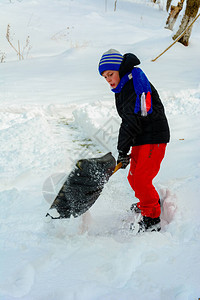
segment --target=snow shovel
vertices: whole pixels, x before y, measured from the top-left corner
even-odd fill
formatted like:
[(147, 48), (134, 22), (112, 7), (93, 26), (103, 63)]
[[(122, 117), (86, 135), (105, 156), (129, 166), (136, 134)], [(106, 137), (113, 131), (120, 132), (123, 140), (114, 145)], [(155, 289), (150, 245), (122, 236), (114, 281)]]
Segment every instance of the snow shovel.
[(80, 216), (84, 213), (95, 203), (97, 199), (100, 195), (103, 189), (104, 185), (115, 172), (121, 168), (122, 164), (120, 163), (116, 166), (116, 161), (110, 152), (105, 155), (99, 158), (86, 159), (82, 159), (77, 162), (75, 167), (69, 175), (52, 204), (46, 216), (49, 216), (53, 219), (70, 218), (71, 216), (76, 217)]

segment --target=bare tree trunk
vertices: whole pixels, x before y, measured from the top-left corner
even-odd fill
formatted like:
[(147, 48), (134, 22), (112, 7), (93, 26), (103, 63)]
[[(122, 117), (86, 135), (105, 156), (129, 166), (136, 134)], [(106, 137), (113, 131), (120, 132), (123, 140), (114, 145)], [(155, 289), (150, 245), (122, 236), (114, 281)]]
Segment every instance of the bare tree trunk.
[[(186, 8), (185, 13), (183, 17), (179, 28), (175, 35), (173, 37), (174, 40), (186, 29), (189, 24), (191, 24), (197, 15), (200, 5), (200, 0), (187, 0)], [(192, 26), (191, 26), (180, 39), (179, 42), (186, 46), (188, 46), (189, 42), (189, 39), (191, 35), (192, 30)]]
[(117, 0), (115, 0), (114, 5), (114, 11), (116, 11), (117, 4)]
[(172, 0), (167, 0), (166, 7), (166, 8), (167, 13), (171, 4)]
[(167, 20), (166, 23), (167, 26), (165, 28), (172, 30), (173, 30), (173, 28), (179, 14), (183, 7), (184, 1), (185, 0), (180, 0), (177, 5), (178, 6), (173, 6), (172, 4), (171, 9), (171, 11), (170, 12)]
[(169, 46), (160, 54), (154, 59), (152, 61), (154, 62), (155, 61), (167, 51), (177, 42), (182, 38), (183, 35), (184, 37), (185, 32), (191, 27), (193, 26), (193, 25), (199, 17), (200, 15), (199, 13), (195, 18), (190, 24), (181, 34), (181, 35), (179, 35), (175, 41)]

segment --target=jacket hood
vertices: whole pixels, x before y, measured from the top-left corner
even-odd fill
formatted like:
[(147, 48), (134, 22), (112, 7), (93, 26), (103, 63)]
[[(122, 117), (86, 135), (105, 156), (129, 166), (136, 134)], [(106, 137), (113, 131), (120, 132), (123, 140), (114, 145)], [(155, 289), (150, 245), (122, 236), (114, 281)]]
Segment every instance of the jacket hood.
[(133, 54), (132, 53), (128, 53), (123, 56), (123, 61), (122, 61), (120, 66), (119, 73), (120, 78), (121, 78), (127, 73), (132, 71), (133, 67), (138, 65), (140, 64), (140, 60)]

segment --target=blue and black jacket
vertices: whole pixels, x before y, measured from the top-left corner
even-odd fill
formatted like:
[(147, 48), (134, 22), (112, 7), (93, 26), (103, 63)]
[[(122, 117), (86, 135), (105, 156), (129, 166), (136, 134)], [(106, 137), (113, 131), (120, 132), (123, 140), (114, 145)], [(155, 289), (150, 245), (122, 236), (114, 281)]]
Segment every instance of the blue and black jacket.
[[(150, 82), (151, 92), (151, 96), (152, 112), (146, 116), (142, 116), (140, 112), (135, 113), (136, 99), (137, 97), (132, 78), (125, 83), (125, 84), (120, 92), (115, 94), (116, 106), (118, 113), (122, 120), (119, 131), (118, 140), (118, 144), (117, 148), (125, 154), (129, 152), (131, 146), (135, 146), (147, 144), (152, 144), (169, 143), (170, 135), (168, 123), (164, 110), (164, 108), (157, 91), (154, 86)], [(140, 64), (139, 60), (134, 54), (129, 53), (125, 54), (119, 70), (120, 79), (129, 72), (131, 73), (134, 67)]]

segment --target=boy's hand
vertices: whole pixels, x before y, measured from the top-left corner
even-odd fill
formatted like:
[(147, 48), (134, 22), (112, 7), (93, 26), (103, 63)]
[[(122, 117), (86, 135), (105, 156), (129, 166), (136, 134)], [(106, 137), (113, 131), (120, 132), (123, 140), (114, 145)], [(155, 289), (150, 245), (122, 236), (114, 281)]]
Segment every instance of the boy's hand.
[(127, 154), (122, 152), (123, 151), (119, 151), (118, 159), (117, 160), (117, 164), (121, 162), (122, 163), (122, 167), (120, 168), (125, 169), (127, 167), (130, 162), (130, 155)]

